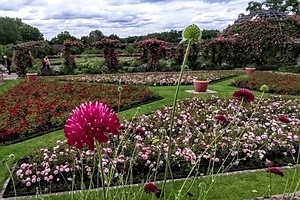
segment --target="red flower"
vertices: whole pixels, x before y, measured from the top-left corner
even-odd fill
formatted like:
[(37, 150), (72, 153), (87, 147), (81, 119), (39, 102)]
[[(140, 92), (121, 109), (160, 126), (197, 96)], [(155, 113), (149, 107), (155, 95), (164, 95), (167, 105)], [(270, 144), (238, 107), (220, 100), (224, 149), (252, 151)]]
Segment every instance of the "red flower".
[(283, 177), (285, 175), (283, 173), (279, 168), (275, 167), (269, 167), (271, 168), (267, 169), (267, 173), (274, 173), (275, 174)]
[(290, 119), (284, 116), (280, 116), (279, 119), (280, 121), (285, 123), (289, 123), (292, 121)]
[(151, 192), (155, 193), (156, 190), (158, 190), (157, 186), (153, 183), (151, 182), (149, 182), (144, 185), (144, 190), (146, 193), (150, 193)]
[(214, 118), (222, 122), (226, 122), (227, 120), (227, 118), (222, 114), (217, 114), (217, 116), (216, 114)]
[(139, 135), (144, 135), (145, 133), (145, 129), (141, 127), (137, 127), (136, 129), (136, 133)]
[(162, 190), (160, 189), (156, 189), (154, 192), (156, 197), (159, 198), (163, 196)]
[(243, 88), (241, 89), (240, 89), (234, 92), (233, 97), (239, 100), (243, 100), (242, 99), (248, 102), (254, 101), (254, 97), (255, 99), (254, 95), (247, 89)]
[(119, 120), (115, 113), (108, 105), (98, 102), (88, 102), (80, 105), (73, 110), (72, 114), (68, 120), (67, 120), (64, 128), (64, 132), (67, 139), (69, 145), (74, 145), (81, 150), (86, 143), (90, 150), (94, 150), (94, 140), (96, 139), (98, 142), (103, 143), (108, 142), (108, 134), (113, 134), (118, 135), (120, 134), (119, 129), (120, 125)]

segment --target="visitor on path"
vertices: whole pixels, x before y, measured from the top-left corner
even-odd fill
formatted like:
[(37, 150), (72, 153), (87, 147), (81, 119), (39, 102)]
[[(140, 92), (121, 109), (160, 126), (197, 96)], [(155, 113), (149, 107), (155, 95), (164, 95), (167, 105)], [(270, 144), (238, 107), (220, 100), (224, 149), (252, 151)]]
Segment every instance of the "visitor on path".
[(44, 56), (42, 60), (42, 66), (43, 64), (42, 69), (48, 68), (46, 69), (50, 69), (50, 61), (47, 56)]
[(5, 65), (8, 71), (8, 74), (11, 74), (11, 60), (8, 58), (7, 57), (5, 54), (3, 57), (5, 61)]

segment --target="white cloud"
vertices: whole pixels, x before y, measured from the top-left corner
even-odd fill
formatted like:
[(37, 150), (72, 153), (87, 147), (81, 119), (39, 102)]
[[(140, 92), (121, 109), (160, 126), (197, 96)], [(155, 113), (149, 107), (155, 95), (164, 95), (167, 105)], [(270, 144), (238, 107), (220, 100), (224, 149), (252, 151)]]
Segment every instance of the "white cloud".
[(191, 23), (195, 23), (204, 29), (223, 29), (230, 24), (232, 24), (239, 14), (245, 12), (249, 0), (148, 0), (104, 0), (100, 1), (88, 0), (75, 0), (71, 1), (61, 0), (53, 0), (49, 1), (41, 0), (0, 0), (0, 16), (19, 17), (24, 22), (36, 27), (44, 34), (45, 38), (49, 40), (58, 34), (63, 31), (68, 31), (73, 35), (80, 38), (81, 36), (86, 35), (91, 31), (98, 29), (102, 31), (105, 35), (116, 34), (121, 37), (125, 37), (131, 35), (142, 35), (153, 32), (169, 31), (172, 29), (181, 30)]

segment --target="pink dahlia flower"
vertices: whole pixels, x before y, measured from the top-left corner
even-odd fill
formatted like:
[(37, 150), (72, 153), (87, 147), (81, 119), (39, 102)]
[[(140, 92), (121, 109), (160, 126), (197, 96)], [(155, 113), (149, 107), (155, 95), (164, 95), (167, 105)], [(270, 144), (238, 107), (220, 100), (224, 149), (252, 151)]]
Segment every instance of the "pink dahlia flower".
[(272, 167), (274, 165), (273, 161), (271, 161), (267, 159), (266, 158), (265, 165), (268, 167)]
[(233, 95), (233, 97), (239, 100), (243, 100), (242, 99), (248, 102), (254, 101), (255, 97), (254, 96), (248, 89), (242, 88), (243, 89), (236, 90)]
[(113, 110), (107, 105), (103, 103), (97, 102), (88, 102), (80, 105), (75, 108), (72, 112), (70, 118), (66, 122), (64, 129), (64, 133), (67, 139), (68, 145), (75, 145), (78, 149), (82, 149), (85, 143), (88, 146), (89, 150), (94, 150), (94, 140), (96, 140), (100, 143), (105, 143), (109, 141), (108, 135), (112, 134), (116, 135), (120, 135), (119, 129), (120, 125), (119, 120), (117, 116)]

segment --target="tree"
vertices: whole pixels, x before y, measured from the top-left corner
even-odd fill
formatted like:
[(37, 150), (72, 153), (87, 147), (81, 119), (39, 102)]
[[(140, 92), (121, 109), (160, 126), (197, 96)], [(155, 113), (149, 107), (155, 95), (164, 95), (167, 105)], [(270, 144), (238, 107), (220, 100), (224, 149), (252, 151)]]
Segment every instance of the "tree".
[(247, 6), (246, 11), (250, 11), (251, 12), (263, 9), (272, 10), (276, 10), (284, 12), (296, 14), (300, 14), (300, 4), (299, 0), (265, 0), (263, 3), (252, 1), (248, 3), (248, 8)]
[(220, 35), (222, 33), (218, 30), (212, 30), (214, 29), (210, 30), (204, 30), (206, 29), (202, 30), (202, 39), (209, 39), (214, 38)]
[(103, 33), (99, 30), (94, 30), (90, 32), (88, 36), (82, 36), (81, 39), (82, 43), (90, 45), (94, 43), (95, 42), (99, 41), (105, 37)]
[(4, 45), (12, 43), (17, 43), (18, 41), (22, 41), (22, 37), (20, 33), (18, 24), (13, 18), (5, 17), (0, 17), (0, 44)]
[(120, 39), (116, 34), (112, 34), (107, 37), (110, 39), (115, 40), (119, 40)]
[(77, 38), (71, 35), (68, 31), (63, 31), (65, 32), (62, 32), (53, 38), (51, 39), (50, 43), (53, 44), (63, 44), (65, 40), (77, 40)]
[(43, 34), (40, 33), (39, 29), (38, 29), (27, 24), (23, 24), (23, 25), (19, 27), (20, 32), (23, 42), (34, 41), (43, 40), (44, 38), (43, 39)]
[(24, 42), (33, 41), (43, 40), (43, 36), (38, 29), (34, 27), (27, 24), (23, 23), (21, 19), (17, 18), (4, 17), (0, 17), (0, 44), (5, 45), (10, 43), (15, 44), (20, 42)]
[(246, 11), (252, 12), (253, 11), (263, 10), (262, 9), (262, 3), (258, 2), (257, 2), (252, 1), (248, 3), (248, 8), (247, 6)]

